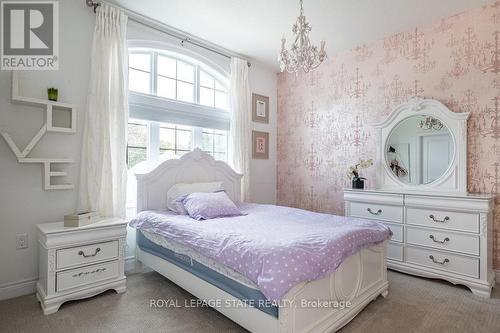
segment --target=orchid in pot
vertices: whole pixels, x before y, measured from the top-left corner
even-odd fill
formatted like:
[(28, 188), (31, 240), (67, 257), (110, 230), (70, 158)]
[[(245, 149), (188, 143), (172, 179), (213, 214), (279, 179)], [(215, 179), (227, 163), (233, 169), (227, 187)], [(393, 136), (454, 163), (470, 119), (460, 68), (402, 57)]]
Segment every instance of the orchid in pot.
[(359, 171), (362, 169), (366, 169), (372, 166), (373, 165), (373, 161), (372, 159), (368, 159), (366, 160), (359, 160), (359, 161), (356, 165), (352, 166), (349, 167), (347, 173), (348, 177), (352, 180), (352, 187), (356, 189), (363, 189), (364, 187), (364, 180), (366, 180), (366, 178), (362, 177), (360, 177)]

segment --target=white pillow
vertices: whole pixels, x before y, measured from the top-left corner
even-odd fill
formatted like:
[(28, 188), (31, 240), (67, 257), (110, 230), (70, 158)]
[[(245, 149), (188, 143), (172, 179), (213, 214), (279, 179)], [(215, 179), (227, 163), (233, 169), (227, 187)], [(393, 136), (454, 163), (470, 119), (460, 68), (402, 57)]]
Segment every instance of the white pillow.
[(168, 190), (167, 195), (167, 208), (179, 214), (186, 214), (184, 207), (176, 200), (180, 197), (186, 196), (192, 193), (198, 192), (207, 193), (215, 192), (223, 190), (222, 182), (206, 182), (202, 183), (179, 183), (174, 185)]

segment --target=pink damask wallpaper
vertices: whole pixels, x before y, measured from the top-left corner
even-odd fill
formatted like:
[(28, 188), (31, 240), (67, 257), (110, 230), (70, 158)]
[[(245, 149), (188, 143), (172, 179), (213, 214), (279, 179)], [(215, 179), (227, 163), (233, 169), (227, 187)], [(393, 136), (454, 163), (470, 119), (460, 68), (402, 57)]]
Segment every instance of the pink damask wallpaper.
[[(311, 73), (298, 75), (280, 74), (278, 78), (278, 204), (343, 215), (343, 189), (349, 182), (346, 173), (347, 167), (361, 158), (375, 158), (376, 145), (375, 132), (366, 124), (384, 119), (394, 107), (414, 96), (437, 99), (443, 102), (454, 112), (471, 112), (468, 128), (469, 179), (468, 186), (470, 192), (494, 193), (496, 197), (495, 235), (494, 250), (496, 254), (495, 267), (500, 268), (500, 0), (486, 6), (441, 20), (433, 25), (416, 27), (412, 30), (403, 32), (369, 44), (360, 45), (349, 51), (330, 56), (327, 62)], [(373, 183), (375, 170), (373, 168), (364, 174)]]

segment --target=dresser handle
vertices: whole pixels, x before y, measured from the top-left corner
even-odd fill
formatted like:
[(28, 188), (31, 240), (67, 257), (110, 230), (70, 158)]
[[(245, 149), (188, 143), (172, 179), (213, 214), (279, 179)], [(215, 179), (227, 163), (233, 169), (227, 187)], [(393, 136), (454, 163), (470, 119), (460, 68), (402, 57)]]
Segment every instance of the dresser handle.
[(93, 274), (101, 272), (103, 272), (107, 269), (105, 268), (99, 268), (93, 271), (81, 272), (77, 274), (74, 274), (73, 277), (78, 277), (89, 274)]
[(97, 255), (101, 250), (98, 246), (93, 254), (86, 254), (82, 251), (79, 251), (78, 254), (79, 255), (83, 256), (84, 258), (93, 257)]
[(433, 256), (434, 255), (430, 255), (429, 258), (430, 259), (435, 263), (438, 264), (443, 265), (450, 262), (451, 261), (447, 258), (446, 258), (442, 261), (441, 262), (436, 260)]
[(430, 240), (431, 239), (436, 243), (444, 244), (445, 243), (451, 240), (447, 237), (442, 240), (437, 240), (434, 235), (429, 235)]
[(450, 220), (450, 217), (446, 216), (445, 216), (443, 220), (436, 219), (434, 215), (430, 214), (432, 215), (429, 215), (429, 219), (430, 218), (435, 222), (444, 223)]
[(380, 215), (382, 212), (381, 208), (380, 210), (379, 208), (377, 212), (374, 212), (370, 209), (372, 208), (367, 208), (367, 210), (370, 214), (375, 215)]

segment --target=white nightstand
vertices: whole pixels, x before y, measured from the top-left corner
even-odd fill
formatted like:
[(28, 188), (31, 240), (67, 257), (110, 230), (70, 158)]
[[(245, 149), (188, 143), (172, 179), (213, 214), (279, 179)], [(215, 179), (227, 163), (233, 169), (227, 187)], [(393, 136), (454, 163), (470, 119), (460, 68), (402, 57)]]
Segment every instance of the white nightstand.
[(126, 291), (126, 278), (124, 274), (124, 257), (126, 241), (126, 232), (127, 221), (120, 219), (106, 219), (83, 227), (64, 227), (64, 222), (38, 224), (39, 256), (39, 280), (37, 284), (37, 296), (45, 315), (57, 312), (61, 304), (70, 300), (80, 299), (93, 296), (110, 289), (114, 289), (118, 294)]

